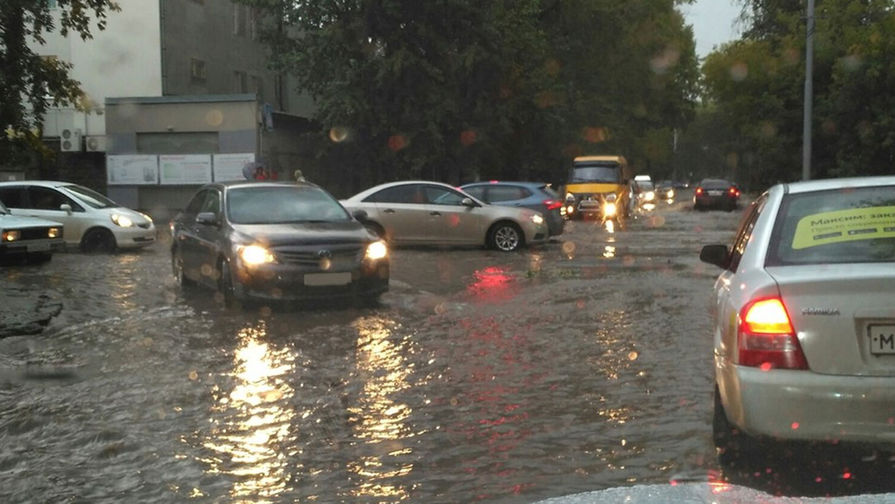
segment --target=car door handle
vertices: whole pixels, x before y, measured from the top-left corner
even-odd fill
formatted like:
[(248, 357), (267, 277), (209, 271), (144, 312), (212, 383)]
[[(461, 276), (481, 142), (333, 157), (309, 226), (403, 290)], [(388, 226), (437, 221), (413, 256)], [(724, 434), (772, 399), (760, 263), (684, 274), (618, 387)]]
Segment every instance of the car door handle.
[(383, 211), (384, 213), (393, 214), (397, 212), (393, 209), (389, 208)]
[(437, 211), (433, 211), (429, 213), (431, 214), (429, 215), (434, 216), (440, 216), (443, 215), (439, 212)]

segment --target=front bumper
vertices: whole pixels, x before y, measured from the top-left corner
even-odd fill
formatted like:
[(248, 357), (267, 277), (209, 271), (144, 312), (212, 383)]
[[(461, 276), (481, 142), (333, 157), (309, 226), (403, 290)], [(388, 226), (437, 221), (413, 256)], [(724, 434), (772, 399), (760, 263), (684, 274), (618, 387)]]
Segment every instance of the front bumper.
[(731, 422), (751, 435), (797, 440), (895, 443), (895, 377), (869, 377), (823, 375), (807, 371), (778, 370), (762, 371), (760, 369), (729, 364), (724, 370), (719, 370), (718, 382), (726, 412)]
[(0, 243), (0, 255), (8, 256), (12, 255), (45, 254), (64, 251), (65, 247), (65, 243), (61, 237), (57, 239), (25, 240), (13, 242)]
[(118, 248), (127, 249), (137, 248), (149, 246), (156, 242), (157, 238), (157, 233), (154, 224), (151, 224), (145, 228), (136, 226), (125, 228), (114, 226), (110, 228), (116, 240), (116, 244)]
[(234, 285), (237, 297), (281, 301), (312, 300), (362, 297), (375, 297), (387, 291), (389, 287), (390, 266), (388, 261), (365, 261), (353, 268), (325, 271), (292, 264), (276, 264), (248, 267), (238, 262), (233, 273)]

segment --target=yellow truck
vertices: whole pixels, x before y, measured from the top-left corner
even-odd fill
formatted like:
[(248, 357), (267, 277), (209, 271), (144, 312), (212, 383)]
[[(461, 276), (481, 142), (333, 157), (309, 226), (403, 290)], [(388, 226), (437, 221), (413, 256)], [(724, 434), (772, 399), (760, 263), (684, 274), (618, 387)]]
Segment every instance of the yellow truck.
[(623, 156), (617, 155), (581, 156), (575, 158), (565, 185), (566, 218), (599, 218), (603, 220), (617, 218), (622, 215), (627, 216), (629, 212), (631, 192), (629, 184), (631, 177), (631, 170)]

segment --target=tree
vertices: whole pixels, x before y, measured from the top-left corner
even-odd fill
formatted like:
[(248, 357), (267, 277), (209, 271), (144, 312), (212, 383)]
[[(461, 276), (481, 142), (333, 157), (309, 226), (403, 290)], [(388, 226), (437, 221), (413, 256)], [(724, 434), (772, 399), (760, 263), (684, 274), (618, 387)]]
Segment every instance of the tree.
[[(317, 119), (336, 141), (319, 144), (319, 156), (350, 160), (354, 186), (398, 178), (424, 177), (457, 183), (475, 178), (523, 178), (557, 180), (565, 171), (565, 163), (576, 150), (607, 149), (624, 153), (631, 150), (637, 159), (667, 158), (673, 129), (692, 118), (698, 70), (692, 36), (672, 0), (500, 0), (441, 0), (437, 2), (413, 0), (238, 0), (267, 11), (271, 23), (265, 35), (277, 68), (295, 75), (301, 89), (311, 94), (318, 105)], [(668, 149), (655, 148), (665, 142)]]
[[(0, 136), (0, 159), (13, 164), (20, 163), (28, 153), (40, 149), (40, 130), (42, 118), (49, 106), (78, 105), (83, 95), (78, 83), (69, 76), (70, 65), (53, 58), (42, 57), (31, 48), (31, 43), (44, 43), (44, 35), (57, 29), (64, 35), (70, 32), (78, 33), (83, 39), (89, 39), (93, 28), (100, 30), (105, 29), (106, 13), (119, 10), (118, 5), (112, 0), (4, 0), (0, 5), (0, 124), (6, 133)], [(59, 11), (54, 13), (50, 3), (55, 3)]]
[[(731, 124), (730, 135), (719, 141), (736, 165), (738, 177), (753, 188), (762, 188), (778, 181), (797, 180), (801, 175), (805, 41), (804, 6), (796, 0), (752, 0), (743, 2), (752, 13), (751, 24), (743, 39), (727, 45), (709, 56), (703, 66), (707, 101), (712, 112)], [(895, 67), (888, 56), (895, 47), (895, 2), (891, 0), (817, 0), (813, 83), (814, 105), (812, 155), (812, 178), (890, 173), (895, 159), (895, 108)]]

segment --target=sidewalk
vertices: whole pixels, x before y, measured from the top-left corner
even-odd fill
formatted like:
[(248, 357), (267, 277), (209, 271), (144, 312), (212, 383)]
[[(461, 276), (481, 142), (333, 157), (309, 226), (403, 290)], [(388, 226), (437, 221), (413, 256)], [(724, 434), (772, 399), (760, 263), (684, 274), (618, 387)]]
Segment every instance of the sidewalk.
[(62, 309), (62, 302), (54, 299), (40, 291), (34, 291), (17, 286), (4, 286), (0, 294), (0, 338), (18, 335), (39, 334), (53, 317), (59, 314)]

